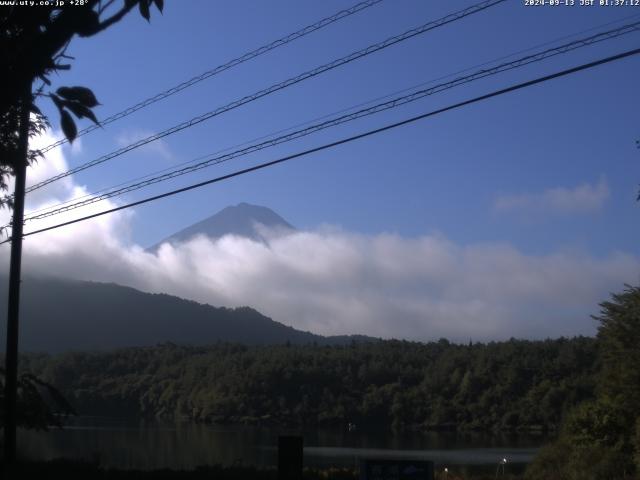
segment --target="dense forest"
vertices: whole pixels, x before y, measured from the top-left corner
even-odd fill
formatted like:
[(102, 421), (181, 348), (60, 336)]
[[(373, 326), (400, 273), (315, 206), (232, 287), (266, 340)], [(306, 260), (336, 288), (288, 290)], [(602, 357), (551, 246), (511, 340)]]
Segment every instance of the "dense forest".
[(28, 354), (21, 359), (21, 366), (58, 388), (80, 414), (151, 417), (185, 419), (201, 422), (294, 425), (343, 425), (352, 421), (360, 428), (389, 428), (483, 430), (556, 430), (572, 407), (594, 396), (597, 355), (595, 338), (580, 338), (537, 341), (514, 340), (494, 343), (458, 345), (445, 340), (429, 343), (385, 341), (336, 346), (307, 345), (253, 346), (222, 343), (206, 347), (194, 347), (165, 344), (154, 347), (130, 348), (103, 353)]

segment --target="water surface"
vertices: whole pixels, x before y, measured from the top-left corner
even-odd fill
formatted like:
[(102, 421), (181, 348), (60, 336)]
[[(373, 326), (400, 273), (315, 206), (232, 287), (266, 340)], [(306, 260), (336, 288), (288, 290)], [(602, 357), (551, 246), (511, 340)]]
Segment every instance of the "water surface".
[(76, 419), (72, 425), (46, 432), (20, 431), (18, 435), (19, 450), (23, 457), (41, 460), (64, 458), (98, 461), (103, 467), (131, 469), (192, 469), (201, 465), (227, 465), (240, 464), (264, 467), (277, 465), (277, 438), (283, 434), (301, 434), (304, 438), (304, 461), (306, 466), (324, 467), (331, 466), (355, 467), (362, 458), (407, 458), (431, 460), (438, 465), (476, 466), (488, 469), (496, 465), (505, 457), (510, 464), (522, 465), (531, 461), (537, 449), (548, 441), (548, 437), (531, 435), (498, 435), (364, 431), (360, 428), (350, 432), (339, 429), (293, 430), (239, 426), (215, 426), (181, 423), (138, 422), (90, 417)]

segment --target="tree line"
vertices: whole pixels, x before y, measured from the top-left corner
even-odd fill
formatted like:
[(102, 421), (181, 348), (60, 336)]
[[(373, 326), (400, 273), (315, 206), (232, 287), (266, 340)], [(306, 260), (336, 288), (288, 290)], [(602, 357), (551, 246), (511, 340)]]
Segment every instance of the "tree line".
[(255, 346), (221, 343), (206, 347), (181, 346), (169, 343), (152, 347), (130, 348), (101, 353), (27, 354), (21, 360), (21, 366), (58, 389), (79, 414), (125, 416), (188, 420), (197, 422), (278, 425), (346, 425), (353, 422), (360, 428), (395, 428), (421, 430), (557, 430), (571, 408), (595, 396), (595, 373), (598, 367), (597, 345), (594, 338), (578, 338), (537, 341), (513, 340), (503, 342), (455, 344), (446, 340), (424, 343), (391, 340), (336, 346), (300, 345)]

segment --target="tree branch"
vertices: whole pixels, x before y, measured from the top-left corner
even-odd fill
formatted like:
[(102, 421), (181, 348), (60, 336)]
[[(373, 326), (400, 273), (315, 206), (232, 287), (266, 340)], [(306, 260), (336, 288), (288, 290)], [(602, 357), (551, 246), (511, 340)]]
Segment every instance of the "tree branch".
[(98, 13), (100, 14), (100, 15), (110, 7), (115, 1), (116, 0), (108, 0), (104, 5), (100, 5)]
[(125, 2), (125, 6), (116, 13), (107, 19), (101, 22), (99, 26), (92, 35), (94, 35), (108, 28), (115, 23), (119, 21), (134, 7), (138, 4), (138, 2), (127, 4), (129, 2)]

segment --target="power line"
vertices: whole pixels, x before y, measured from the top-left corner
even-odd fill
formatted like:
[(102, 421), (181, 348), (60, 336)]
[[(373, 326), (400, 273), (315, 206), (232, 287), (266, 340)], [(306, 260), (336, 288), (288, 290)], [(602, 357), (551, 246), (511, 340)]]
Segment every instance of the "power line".
[[(249, 52), (181, 83), (163, 92), (159, 93), (102, 120), (99, 125), (93, 124), (79, 131), (76, 138), (84, 135), (99, 128), (125, 117), (156, 102), (160, 101), (209, 78), (296, 40), (312, 33), (340, 20), (362, 11), (383, 1), (384, 0), (366, 0), (305, 27), (299, 30)], [(63, 138), (43, 148), (40, 152), (45, 153), (58, 146), (67, 143), (67, 139)]]
[(216, 116), (268, 95), (356, 60), (388, 47), (444, 25), (448, 24), (501, 3), (507, 0), (486, 0), (459, 11), (407, 31), (328, 63), (276, 84), (211, 111), (191, 119), (161, 132), (145, 138), (89, 162), (49, 178), (27, 188), (26, 193), (31, 192), (60, 179), (100, 164), (117, 157), (127, 152), (210, 119)]
[(280, 90), (373, 53), (410, 38), (449, 23), (453, 22), (502, 2), (506, 0), (486, 0), (459, 11), (405, 32), (326, 64), (247, 96), (175, 126), (164, 131), (133, 143), (68, 171), (45, 180), (28, 188), (27, 193), (42, 187), (57, 180), (107, 161), (134, 149), (164, 137), (195, 125), (221, 114)]
[[(348, 143), (377, 134), (455, 109), (538, 84), (625, 58), (639, 54), (640, 48), (638, 48), (554, 73), (502, 89), (439, 109), (359, 134), (271, 161), (240, 170), (221, 176), (157, 195), (124, 205), (83, 217), (23, 234), (24, 237), (52, 230), (150, 202), (219, 182), (279, 164), (287, 161)], [(11, 238), (0, 242), (2, 244), (10, 242)]]
[(315, 133), (319, 131), (416, 101), (423, 98), (470, 82), (537, 62), (587, 46), (640, 30), (640, 21), (632, 24), (626, 25), (520, 58), (513, 61), (501, 64), (489, 69), (484, 69), (463, 77), (406, 95), (344, 115), (259, 143), (185, 167), (181, 168), (99, 195), (74, 202), (66, 202), (66, 206), (51, 207), (44, 213), (30, 215), (25, 221), (45, 218), (73, 210), (87, 205), (118, 196), (158, 183), (168, 180), (239, 157)]
[(564, 40), (611, 25), (639, 17), (640, 14), (634, 14), (608, 22), (553, 39), (491, 60), (487, 61), (408, 87), (393, 92), (328, 114), (255, 138), (216, 151), (210, 154), (203, 155), (177, 165), (154, 171), (144, 175), (115, 184), (57, 204), (37, 209), (31, 212), (32, 215), (38, 213), (52, 210), (87, 198), (94, 197), (105, 192), (170, 171), (178, 167), (194, 164), (211, 156), (216, 155), (296, 129), (300, 127), (344, 113), (409, 91), (470, 71), (476, 68), (484, 67), (520, 54), (526, 53), (545, 46), (552, 45), (560, 41)]

